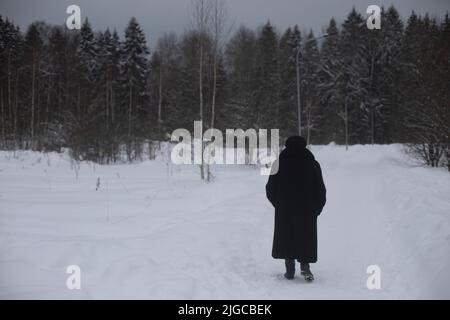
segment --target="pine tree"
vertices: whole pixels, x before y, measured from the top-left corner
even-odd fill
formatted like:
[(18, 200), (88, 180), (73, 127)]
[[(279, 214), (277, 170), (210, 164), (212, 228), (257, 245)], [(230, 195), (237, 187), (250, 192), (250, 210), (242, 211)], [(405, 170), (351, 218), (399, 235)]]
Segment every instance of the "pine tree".
[(345, 144), (354, 143), (364, 143), (361, 132), (363, 127), (361, 126), (363, 117), (362, 112), (362, 102), (367, 93), (363, 85), (361, 75), (362, 61), (360, 47), (363, 37), (367, 29), (363, 17), (353, 8), (342, 26), (340, 46), (340, 52), (342, 56), (342, 81), (340, 81), (342, 93), (342, 99), (341, 103), (342, 107), (340, 114), (344, 122), (345, 132)]
[(257, 85), (254, 103), (255, 117), (253, 118), (254, 128), (279, 128), (279, 116), (278, 107), (279, 85), (278, 58), (278, 42), (277, 35), (272, 25), (268, 22), (264, 26), (261, 31), (258, 41), (257, 70), (256, 83)]
[[(149, 64), (148, 61), (149, 51), (146, 44), (146, 39), (143, 31), (134, 16), (130, 21), (125, 31), (125, 39), (121, 56), (121, 63), (120, 61), (123, 101), (124, 105), (127, 112), (126, 116), (127, 120), (127, 131), (128, 147), (129, 147), (134, 135), (143, 137), (145, 133), (143, 126), (147, 121), (148, 110), (145, 109), (148, 71)], [(131, 160), (131, 152), (128, 148), (128, 156)]]
[(289, 27), (280, 39), (279, 60), (280, 80), (279, 103), (279, 120), (281, 133), (281, 137), (285, 138), (298, 133), (297, 122), (297, 62), (297, 50), (300, 50), (301, 42), (301, 35), (297, 25), (292, 29)]
[(319, 95), (321, 99), (321, 103), (323, 107), (323, 121), (321, 122), (322, 134), (320, 139), (322, 143), (333, 141), (339, 143), (344, 143), (345, 132), (344, 124), (340, 116), (342, 114), (343, 88), (343, 78), (344, 65), (340, 42), (341, 40), (338, 28), (335, 19), (332, 17), (326, 30), (327, 35), (324, 40), (321, 49), (321, 66), (319, 72), (320, 82), (318, 88)]
[(97, 84), (97, 92), (102, 94), (97, 94), (96, 107), (98, 111), (102, 110), (101, 115), (104, 120), (99, 122), (99, 128), (101, 128), (99, 145), (102, 149), (100, 153), (103, 160), (107, 162), (113, 161), (118, 151), (118, 139), (116, 137), (118, 133), (118, 124), (116, 120), (118, 112), (116, 102), (118, 98), (119, 76), (120, 45), (117, 33), (114, 31), (112, 35), (108, 28), (104, 33), (99, 33), (97, 40), (98, 51), (97, 60), (98, 71)]
[(226, 110), (228, 111), (223, 113), (224, 125), (228, 128), (238, 128), (247, 129), (253, 126), (252, 113), (253, 101), (256, 91), (256, 72), (257, 42), (255, 32), (241, 25), (229, 42), (225, 51), (226, 59), (227, 72), (229, 80), (228, 90), (231, 94), (227, 97)]
[(95, 37), (90, 24), (87, 17), (81, 28), (80, 33), (80, 39), (79, 46), (77, 52), (79, 59), (79, 66), (82, 71), (84, 79), (89, 83), (93, 83), (96, 79), (98, 66), (96, 59), (98, 53), (98, 49), (96, 46)]
[(401, 106), (401, 102), (403, 95), (401, 83), (402, 65), (401, 54), (402, 56), (403, 23), (397, 10), (392, 6), (385, 12), (383, 11), (382, 21), (383, 21), (381, 46), (383, 53), (383, 58), (381, 62), (381, 66), (382, 74), (380, 74), (380, 93), (384, 106), (379, 115), (382, 121), (382, 126), (378, 142), (386, 143), (399, 142), (404, 141), (404, 128), (400, 125), (402, 121)]
[[(357, 113), (360, 120), (360, 124), (356, 129), (358, 136), (359, 143), (369, 143), (374, 144), (376, 140), (376, 135), (382, 130), (382, 125), (381, 113), (384, 107), (384, 101), (385, 97), (382, 96), (380, 85), (384, 78), (382, 67), (386, 53), (385, 46), (383, 42), (383, 35), (382, 30), (375, 29), (371, 30), (365, 28), (359, 45), (358, 58), (358, 69), (360, 79), (359, 84), (361, 91), (358, 97), (360, 101), (360, 106)], [(384, 8), (382, 8), (381, 16), (385, 16)]]
[[(67, 65), (69, 61), (68, 60), (66, 54), (68, 43), (68, 38), (65, 36), (61, 27), (54, 27), (49, 40), (49, 63), (51, 68), (50, 72), (52, 76), (53, 88), (51, 95), (55, 98), (50, 101), (52, 111), (54, 116), (58, 117), (61, 111), (62, 107), (66, 105), (67, 98), (65, 90), (66, 88), (69, 75)], [(51, 117), (48, 121), (52, 121)]]

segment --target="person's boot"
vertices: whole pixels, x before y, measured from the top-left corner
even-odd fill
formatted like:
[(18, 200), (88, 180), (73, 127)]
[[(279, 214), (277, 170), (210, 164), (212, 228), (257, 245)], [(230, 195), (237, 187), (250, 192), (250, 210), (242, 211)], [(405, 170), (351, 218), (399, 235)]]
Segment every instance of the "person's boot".
[(294, 279), (295, 271), (295, 260), (293, 259), (285, 259), (286, 271), (286, 272), (284, 275), (285, 278), (289, 280), (290, 280)]
[(304, 278), (306, 281), (311, 282), (314, 280), (314, 276), (311, 271), (309, 263), (301, 263), (301, 274)]

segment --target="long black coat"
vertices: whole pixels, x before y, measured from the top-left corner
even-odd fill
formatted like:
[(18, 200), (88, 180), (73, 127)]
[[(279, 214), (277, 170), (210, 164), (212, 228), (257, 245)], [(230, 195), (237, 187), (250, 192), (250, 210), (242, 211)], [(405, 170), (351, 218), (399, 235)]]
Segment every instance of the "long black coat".
[(326, 190), (323, 180), (320, 166), (310, 151), (302, 146), (293, 145), (288, 147), (281, 152), (278, 162), (278, 172), (270, 177), (266, 187), (267, 197), (275, 208), (275, 226), (272, 255), (275, 259), (296, 259), (302, 262), (313, 263), (317, 261), (317, 218), (321, 213), (326, 201)]

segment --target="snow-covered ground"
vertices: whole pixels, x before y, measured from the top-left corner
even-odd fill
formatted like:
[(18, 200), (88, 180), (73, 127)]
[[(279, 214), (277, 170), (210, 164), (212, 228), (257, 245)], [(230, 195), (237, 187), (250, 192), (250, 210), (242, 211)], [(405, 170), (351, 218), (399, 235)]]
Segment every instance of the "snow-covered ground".
[[(86, 162), (77, 167), (64, 155), (27, 152), (0, 152), (0, 298), (53, 298), (76, 299), (80, 298), (207, 299), (223, 299), (398, 298), (450, 298), (450, 175), (443, 169), (433, 169), (416, 166), (407, 159), (399, 145), (386, 146), (354, 146), (347, 152), (339, 146), (314, 147), (313, 151), (322, 165), (328, 192), (328, 203), (319, 221), (319, 262), (312, 267), (317, 279), (310, 285), (298, 277), (293, 281), (283, 280), (284, 262), (270, 258), (273, 226), (273, 209), (265, 198), (266, 177), (260, 175), (257, 168), (230, 166), (214, 168), (216, 180), (209, 184), (199, 181), (198, 168), (191, 166), (175, 167), (161, 157), (157, 160), (130, 165), (98, 166)], [(81, 290), (67, 290), (66, 285), (66, 268), (69, 264), (81, 267)], [(368, 265), (378, 265), (381, 269), (381, 290), (367, 290)]]

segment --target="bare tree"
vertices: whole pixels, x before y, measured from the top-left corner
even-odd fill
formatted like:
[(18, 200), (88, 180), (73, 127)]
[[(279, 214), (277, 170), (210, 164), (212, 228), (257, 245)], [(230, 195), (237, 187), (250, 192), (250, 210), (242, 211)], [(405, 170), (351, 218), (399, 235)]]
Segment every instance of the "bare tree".
[[(213, 33), (213, 87), (212, 91), (211, 114), (211, 119), (210, 126), (212, 130), (215, 126), (216, 107), (217, 87), (218, 69), (219, 59), (220, 55), (225, 44), (226, 37), (231, 28), (228, 28), (227, 21), (227, 12), (224, 0), (212, 0), (211, 29)], [(207, 165), (207, 181), (209, 182), (211, 179), (211, 174), (210, 167), (211, 166)]]
[(408, 128), (409, 138), (410, 142), (407, 146), (407, 151), (414, 157), (421, 160), (427, 165), (433, 167), (438, 167), (445, 164), (445, 157), (450, 171), (448, 162), (449, 158), (449, 130), (450, 118), (447, 106), (434, 99), (430, 99), (427, 103), (421, 103), (416, 101), (412, 107), (414, 111), (405, 116), (406, 127)]
[(227, 18), (227, 12), (224, 0), (213, 0), (214, 2), (212, 6), (213, 8), (213, 12), (211, 22), (212, 22), (213, 38), (213, 90), (211, 110), (211, 128), (214, 128), (215, 122), (215, 111), (216, 105), (217, 87), (218, 65), (219, 61), (219, 57), (225, 44), (226, 38), (232, 27), (228, 27)]
[[(200, 120), (203, 124), (204, 112), (204, 103), (203, 82), (205, 47), (205, 43), (206, 37), (208, 33), (208, 27), (212, 8), (210, 0), (192, 0), (193, 8), (193, 15), (192, 13), (194, 29), (198, 34), (199, 66), (198, 70), (199, 80), (199, 112)], [(201, 142), (201, 163), (200, 167), (201, 179), (204, 180), (205, 178), (204, 168), (203, 153), (203, 139)]]

